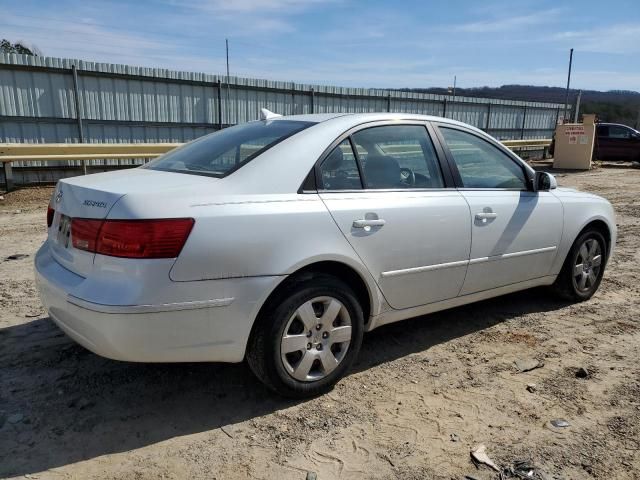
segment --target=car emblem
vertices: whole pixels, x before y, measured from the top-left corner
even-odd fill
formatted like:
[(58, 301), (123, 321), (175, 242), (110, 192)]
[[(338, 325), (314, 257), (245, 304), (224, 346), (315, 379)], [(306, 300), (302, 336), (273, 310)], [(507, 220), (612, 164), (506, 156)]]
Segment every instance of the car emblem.
[(57, 203), (58, 203), (62, 200), (63, 194), (63, 192), (62, 191), (58, 191), (55, 197), (56, 204)]

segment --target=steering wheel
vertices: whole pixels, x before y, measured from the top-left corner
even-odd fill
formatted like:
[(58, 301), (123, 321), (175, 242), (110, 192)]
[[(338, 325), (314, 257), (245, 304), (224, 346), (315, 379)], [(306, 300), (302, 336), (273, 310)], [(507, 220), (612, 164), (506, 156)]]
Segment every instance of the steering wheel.
[(416, 182), (416, 178), (414, 173), (411, 169), (407, 168), (401, 168), (400, 171), (400, 182), (401, 184), (411, 186), (415, 186)]

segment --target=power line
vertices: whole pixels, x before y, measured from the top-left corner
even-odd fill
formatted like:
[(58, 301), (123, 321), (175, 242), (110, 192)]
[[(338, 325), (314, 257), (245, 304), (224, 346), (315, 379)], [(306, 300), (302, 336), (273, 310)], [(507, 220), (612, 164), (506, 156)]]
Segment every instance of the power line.
[[(140, 47), (145, 48), (162, 48), (165, 46), (176, 46), (174, 45), (167, 43), (157, 42), (148, 40), (140, 39)], [(57, 36), (46, 34), (34, 33), (36, 34), (28, 34), (29, 40), (41, 38), (43, 41), (58, 40), (62, 40)], [(84, 45), (94, 45), (100, 47), (112, 47), (117, 48), (117, 46), (112, 43), (102, 43), (89, 40), (82, 39), (81, 42)], [(74, 32), (65, 31), (65, 33), (72, 33)], [(94, 35), (84, 32), (88, 35), (94, 36)], [(3, 26), (1, 23), (0, 27)]]
[[(82, 52), (90, 54), (115, 55), (127, 58), (141, 58), (146, 59), (153, 58), (160, 59), (172, 56), (169, 51), (164, 55), (159, 52), (141, 54), (131, 53), (124, 53), (122, 45), (98, 42), (82, 39), (81, 44), (85, 46), (91, 46), (113, 48), (113, 51), (99, 48), (95, 49), (90, 49), (79, 47), (70, 47), (58, 46), (49, 44), (48, 46), (51, 52), (61, 51), (64, 52)], [(243, 42), (234, 40), (234, 43), (238, 43), (252, 50), (245, 50), (244, 55), (240, 55), (241, 58), (253, 55), (259, 55), (261, 50), (270, 50), (273, 52), (277, 52), (281, 55), (286, 55), (288, 59), (296, 58), (299, 59), (309, 60), (308, 55), (296, 54), (292, 54), (276, 47), (270, 47), (256, 43)], [(177, 43), (174, 44), (157, 41), (149, 41), (141, 40), (141, 48), (152, 50), (162, 50), (167, 48), (176, 46), (191, 49), (193, 45)], [(59, 36), (36, 32), (28, 35), (28, 40), (38, 42), (38, 41), (47, 42), (60, 40)], [(63, 31), (69, 33), (73, 33), (65, 29), (60, 30), (49, 29), (47, 30)], [(210, 57), (202, 56), (203, 61), (210, 59)], [(45, 52), (45, 56), (53, 56), (50, 52)], [(7, 25), (0, 22), (0, 26)], [(176, 53), (180, 52), (176, 49)]]
[[(75, 21), (71, 24), (81, 26), (95, 26), (105, 28), (111, 30), (117, 30), (129, 33), (136, 30), (130, 27), (125, 27), (96, 22), (79, 21)], [(68, 25), (72, 23), (67, 19), (63, 19), (52, 17), (18, 14), (11, 13), (9, 16), (30, 19), (43, 20), (48, 24), (52, 22), (62, 23)], [(185, 34), (183, 29), (170, 32), (172, 36), (177, 36), (176, 35), (187, 38), (193, 38), (197, 39), (210, 38), (210, 36), (205, 34), (192, 34), (198, 30), (192, 30), (189, 34)], [(163, 35), (167, 35), (169, 29), (150, 29), (145, 25), (142, 33), (154, 33)], [(233, 38), (234, 43), (240, 41), (235, 37), (232, 36), (228, 38)], [(247, 45), (257, 45), (253, 43), (241, 42)], [(46, 28), (38, 26), (33, 28)], [(30, 25), (23, 25), (26, 27), (30, 27)], [(6, 23), (6, 18), (2, 20)]]
[[(47, 30), (56, 33), (62, 32), (79, 35), (84, 35), (92, 37), (98, 36), (113, 39), (123, 38), (123, 36), (117, 33), (97, 33), (79, 30), (64, 28), (46, 27), (25, 25), (5, 22), (0, 23), (0, 27), (15, 27), (23, 29), (35, 30), (37, 34), (41, 30)], [(128, 37), (138, 40), (142, 43), (146, 42), (150, 44), (162, 45), (167, 47), (176, 46), (193, 47), (193, 43), (171, 42), (167, 42), (156, 40), (148, 40), (138, 35)], [(93, 42), (85, 42), (83, 39), (83, 43), (92, 43), (98, 45), (104, 46), (104, 44), (100, 44)], [(33, 36), (33, 34), (29, 34), (28, 35)]]
[[(102, 50), (75, 48), (54, 47), (54, 51), (71, 52), (83, 52), (91, 54), (99, 54), (115, 56), (127, 58), (135, 58), (148, 59), (152, 58), (159, 59), (166, 59), (170, 56), (166, 55), (148, 54), (123, 53), (122, 51), (110, 51)], [(98, 60), (81, 59), (81, 60), (94, 61), (100, 61)], [(203, 57), (203, 61), (207, 61), (207, 58)], [(176, 68), (174, 67), (162, 67), (165, 68)], [(121, 63), (115, 61), (112, 63)], [(51, 55), (45, 55), (48, 56), (53, 56)]]
[[(278, 47), (257, 42), (248, 42), (244, 40), (233, 37), (234, 44), (286, 53), (288, 55), (292, 55), (291, 51)], [(80, 26), (96, 26), (114, 30), (123, 31), (131, 34), (133, 29), (122, 27), (114, 26), (103, 23), (82, 21), (75, 23)], [(16, 14), (11, 14), (12, 17), (16, 17), (43, 20), (48, 23), (55, 22), (69, 24), (68, 20), (30, 15)], [(95, 36), (117, 37), (116, 33), (112, 34), (105, 32), (98, 33), (88, 32), (63, 27), (62, 31), (73, 33), (88, 34)], [(190, 34), (186, 35), (179, 31), (176, 32), (172, 31), (170, 33), (172, 37), (177, 36), (187, 39), (208, 39), (212, 37), (203, 34), (197, 35)], [(12, 26), (23, 28), (27, 28), (35, 30), (45, 29), (53, 31), (61, 31), (52, 27), (24, 25), (25, 24), (13, 24)], [(147, 29), (146, 26), (143, 33), (154, 33), (163, 35), (167, 35), (168, 31), (166, 29), (162, 30)], [(180, 44), (186, 46), (192, 46), (192, 44), (176, 42), (156, 42), (169, 46)], [(293, 54), (302, 57), (308, 58), (307, 54)], [(2, 24), (11, 26), (5, 19)]]
[[(29, 38), (40, 38), (45, 41), (54, 40), (59, 40), (59, 37), (40, 33), (40, 30), (47, 30), (53, 33), (63, 32), (73, 34), (89, 36), (93, 37), (97, 36), (114, 39), (121, 38), (117, 33), (96, 33), (79, 30), (64, 28), (45, 27), (14, 24), (6, 22), (1, 22), (0, 27), (16, 27), (33, 30), (37, 33), (27, 34)], [(277, 47), (272, 45), (267, 45), (256, 42), (248, 42), (234, 39), (234, 43), (252, 49), (243, 53), (248, 54), (259, 54), (261, 50), (265, 50), (285, 55), (289, 58), (298, 58), (308, 60), (309, 56), (306, 54), (292, 52), (284, 48)], [(166, 42), (158, 40), (148, 40), (139, 36), (133, 38), (141, 43), (144, 48), (161, 48), (158, 46), (193, 48), (194, 43), (178, 42)], [(82, 39), (82, 44), (103, 47), (110, 47), (114, 45)]]
[[(131, 33), (132, 28), (115, 26), (103, 23), (80, 21), (82, 22), (74, 22), (75, 25), (95, 26), (105, 28), (112, 30), (118, 30)], [(53, 22), (68, 24), (70, 23), (68, 19), (63, 19), (30, 15), (16, 14), (11, 14), (12, 17), (17, 17), (31, 19), (42, 20), (48, 23)], [(163, 29), (159, 30), (155, 29), (150, 29), (145, 27), (144, 31), (147, 33), (153, 33), (167, 35), (167, 29)], [(177, 35), (185, 37), (195, 37), (192, 35), (186, 35), (177, 30), (176, 32), (171, 32), (172, 35)], [(198, 35), (194, 38), (207, 38), (207, 35)]]

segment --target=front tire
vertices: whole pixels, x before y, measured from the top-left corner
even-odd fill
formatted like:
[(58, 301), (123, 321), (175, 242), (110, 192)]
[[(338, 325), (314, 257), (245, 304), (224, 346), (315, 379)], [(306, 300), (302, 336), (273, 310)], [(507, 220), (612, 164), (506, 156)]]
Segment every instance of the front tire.
[(607, 244), (602, 234), (593, 228), (582, 233), (575, 241), (565, 261), (562, 269), (552, 287), (559, 296), (566, 300), (577, 302), (588, 300), (597, 291), (603, 276), (607, 258)]
[(247, 361), (252, 371), (267, 387), (284, 396), (294, 398), (306, 398), (328, 392), (346, 372), (357, 356), (362, 342), (364, 327), (363, 312), (355, 294), (344, 282), (330, 275), (319, 274), (306, 279), (292, 282), (265, 305), (252, 334), (247, 349)]

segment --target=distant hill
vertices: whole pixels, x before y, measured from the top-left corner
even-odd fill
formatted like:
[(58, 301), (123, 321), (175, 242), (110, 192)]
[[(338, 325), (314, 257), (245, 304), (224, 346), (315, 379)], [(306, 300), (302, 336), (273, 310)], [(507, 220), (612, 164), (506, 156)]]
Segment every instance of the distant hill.
[[(632, 91), (608, 91), (604, 92), (591, 90), (583, 90), (580, 109), (580, 114), (589, 113), (596, 113), (601, 121), (613, 122), (625, 124), (636, 128), (640, 128), (640, 92)], [(504, 85), (497, 88), (488, 87), (472, 88), (467, 89), (457, 88), (456, 95), (464, 96), (529, 101), (563, 103), (566, 95), (565, 89), (560, 87), (547, 87), (520, 85)], [(448, 94), (447, 88), (429, 88), (425, 89), (401, 89), (407, 91), (442, 94)], [(569, 103), (574, 106), (578, 91), (571, 89), (569, 97)]]

